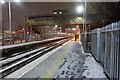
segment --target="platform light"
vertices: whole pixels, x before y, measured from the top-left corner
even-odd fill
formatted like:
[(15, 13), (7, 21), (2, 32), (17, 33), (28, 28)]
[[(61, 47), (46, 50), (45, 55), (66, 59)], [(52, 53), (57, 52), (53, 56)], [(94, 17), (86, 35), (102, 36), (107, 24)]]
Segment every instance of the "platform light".
[(3, 0), (0, 1), (3, 5), (5, 2), (4, 0)]
[(55, 25), (55, 28), (58, 28), (58, 25)]
[(55, 14), (57, 14), (57, 12), (52, 12)]
[(61, 10), (59, 13), (60, 14), (62, 14)]
[(79, 25), (77, 25), (77, 28), (79, 28)]
[(62, 29), (62, 27), (59, 28)]
[(15, 31), (13, 31), (13, 34), (15, 34)]
[(29, 32), (26, 33), (29, 34)]
[(75, 29), (77, 28), (72, 28), (73, 31), (77, 30)]
[(59, 31), (58, 34), (60, 34)]
[(20, 2), (20, 0), (13, 0), (16, 2)]
[(81, 5), (82, 6), (78, 6), (76, 10), (78, 14), (79, 13), (82, 13), (84, 11), (84, 7)]
[(77, 17), (78, 20), (82, 20), (82, 17)]

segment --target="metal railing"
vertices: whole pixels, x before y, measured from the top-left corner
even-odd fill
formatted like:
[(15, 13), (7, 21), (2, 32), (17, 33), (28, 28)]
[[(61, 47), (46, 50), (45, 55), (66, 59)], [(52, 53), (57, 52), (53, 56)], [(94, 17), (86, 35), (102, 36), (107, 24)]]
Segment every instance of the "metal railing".
[[(93, 54), (96, 59), (97, 60), (101, 62), (104, 68), (104, 72), (107, 74), (110, 79), (115, 79), (120, 80), (120, 20), (119, 22), (113, 23), (101, 28), (98, 28), (91, 31), (91, 53)], [(81, 37), (81, 40), (82, 43), (84, 48), (85, 48), (86, 51), (87, 47), (84, 47), (85, 44), (88, 43), (86, 39), (84, 42), (84, 39), (82, 39), (83, 38), (85, 37)], [(86, 36), (82, 34), (81, 36)]]
[(81, 34), (81, 39), (80, 39), (82, 43), (83, 48), (85, 52), (90, 52), (91, 48), (90, 44), (91, 46), (91, 33), (89, 32), (84, 32), (82, 33)]
[(102, 29), (98, 28), (91, 31), (91, 52), (94, 56), (94, 58), (95, 56), (97, 60), (100, 61), (101, 57), (100, 52), (101, 47), (100, 46), (100, 40), (101, 34), (100, 35), (101, 31), (101, 30)]
[[(5, 46), (3, 45), (8, 45), (17, 44), (29, 42), (38, 41), (51, 38), (58, 37), (62, 37), (66, 35), (58, 34), (1, 34), (0, 37), (0, 45)], [(10, 39), (11, 36), (11, 41)]]

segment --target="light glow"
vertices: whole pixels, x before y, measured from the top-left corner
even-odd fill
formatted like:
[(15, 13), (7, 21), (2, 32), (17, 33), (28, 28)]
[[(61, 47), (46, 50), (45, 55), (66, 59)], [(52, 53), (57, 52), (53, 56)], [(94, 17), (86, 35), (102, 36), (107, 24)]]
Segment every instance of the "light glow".
[(55, 28), (58, 28), (58, 25), (55, 25)]
[(72, 28), (73, 31), (77, 30), (75, 29), (77, 28)]
[(59, 14), (62, 14), (62, 12), (59, 12)]
[(20, 0), (13, 0), (16, 2), (20, 2)]
[(57, 14), (57, 12), (54, 12), (54, 14)]
[(84, 10), (83, 6), (78, 6), (76, 10), (78, 14), (79, 13), (82, 13)]
[(1, 3), (4, 4), (6, 2), (3, 0), (1, 0)]

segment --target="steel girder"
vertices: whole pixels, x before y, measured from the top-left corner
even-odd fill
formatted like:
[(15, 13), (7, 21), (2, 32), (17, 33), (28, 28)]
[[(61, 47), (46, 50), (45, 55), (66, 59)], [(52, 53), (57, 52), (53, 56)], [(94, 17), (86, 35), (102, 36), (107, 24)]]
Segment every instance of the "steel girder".
[(60, 17), (46, 17), (38, 18), (34, 18), (30, 19), (32, 18), (27, 18), (26, 21), (26, 25), (31, 26), (36, 26), (49, 25), (65, 25), (78, 24), (83, 24), (83, 20), (82, 17), (78, 17), (74, 16), (70, 17), (64, 17), (66, 16), (62, 17), (64, 16)]

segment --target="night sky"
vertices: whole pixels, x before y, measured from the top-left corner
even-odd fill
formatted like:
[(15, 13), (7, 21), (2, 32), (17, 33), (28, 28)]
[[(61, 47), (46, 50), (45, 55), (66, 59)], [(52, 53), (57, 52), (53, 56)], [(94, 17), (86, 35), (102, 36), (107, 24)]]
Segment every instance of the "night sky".
[[(68, 14), (76, 14), (76, 8), (79, 4), (80, 5), (84, 3), (76, 2), (23, 2), (19, 3), (11, 2), (12, 19), (12, 30), (16, 30), (24, 26), (25, 26), (25, 20), (24, 22), (25, 17), (30, 16), (42, 16), (49, 15), (53, 14), (53, 10), (67, 10), (68, 12)], [(105, 21), (104, 25), (107, 24), (111, 23), (112, 22), (119, 21), (120, 19), (120, 14), (119, 16), (120, 8), (120, 2), (112, 3), (114, 2), (110, 3), (104, 3), (96, 2), (98, 3), (93, 2), (91, 3), (87, 3), (87, 11), (88, 13), (91, 12), (97, 13), (96, 20), (93, 22), (99, 25), (94, 25), (97, 27), (101, 27), (103, 24), (102, 20), (103, 21)], [(2, 5), (2, 18), (3, 28), (4, 30), (8, 30), (9, 29), (8, 24), (8, 4), (6, 1), (6, 3)]]

